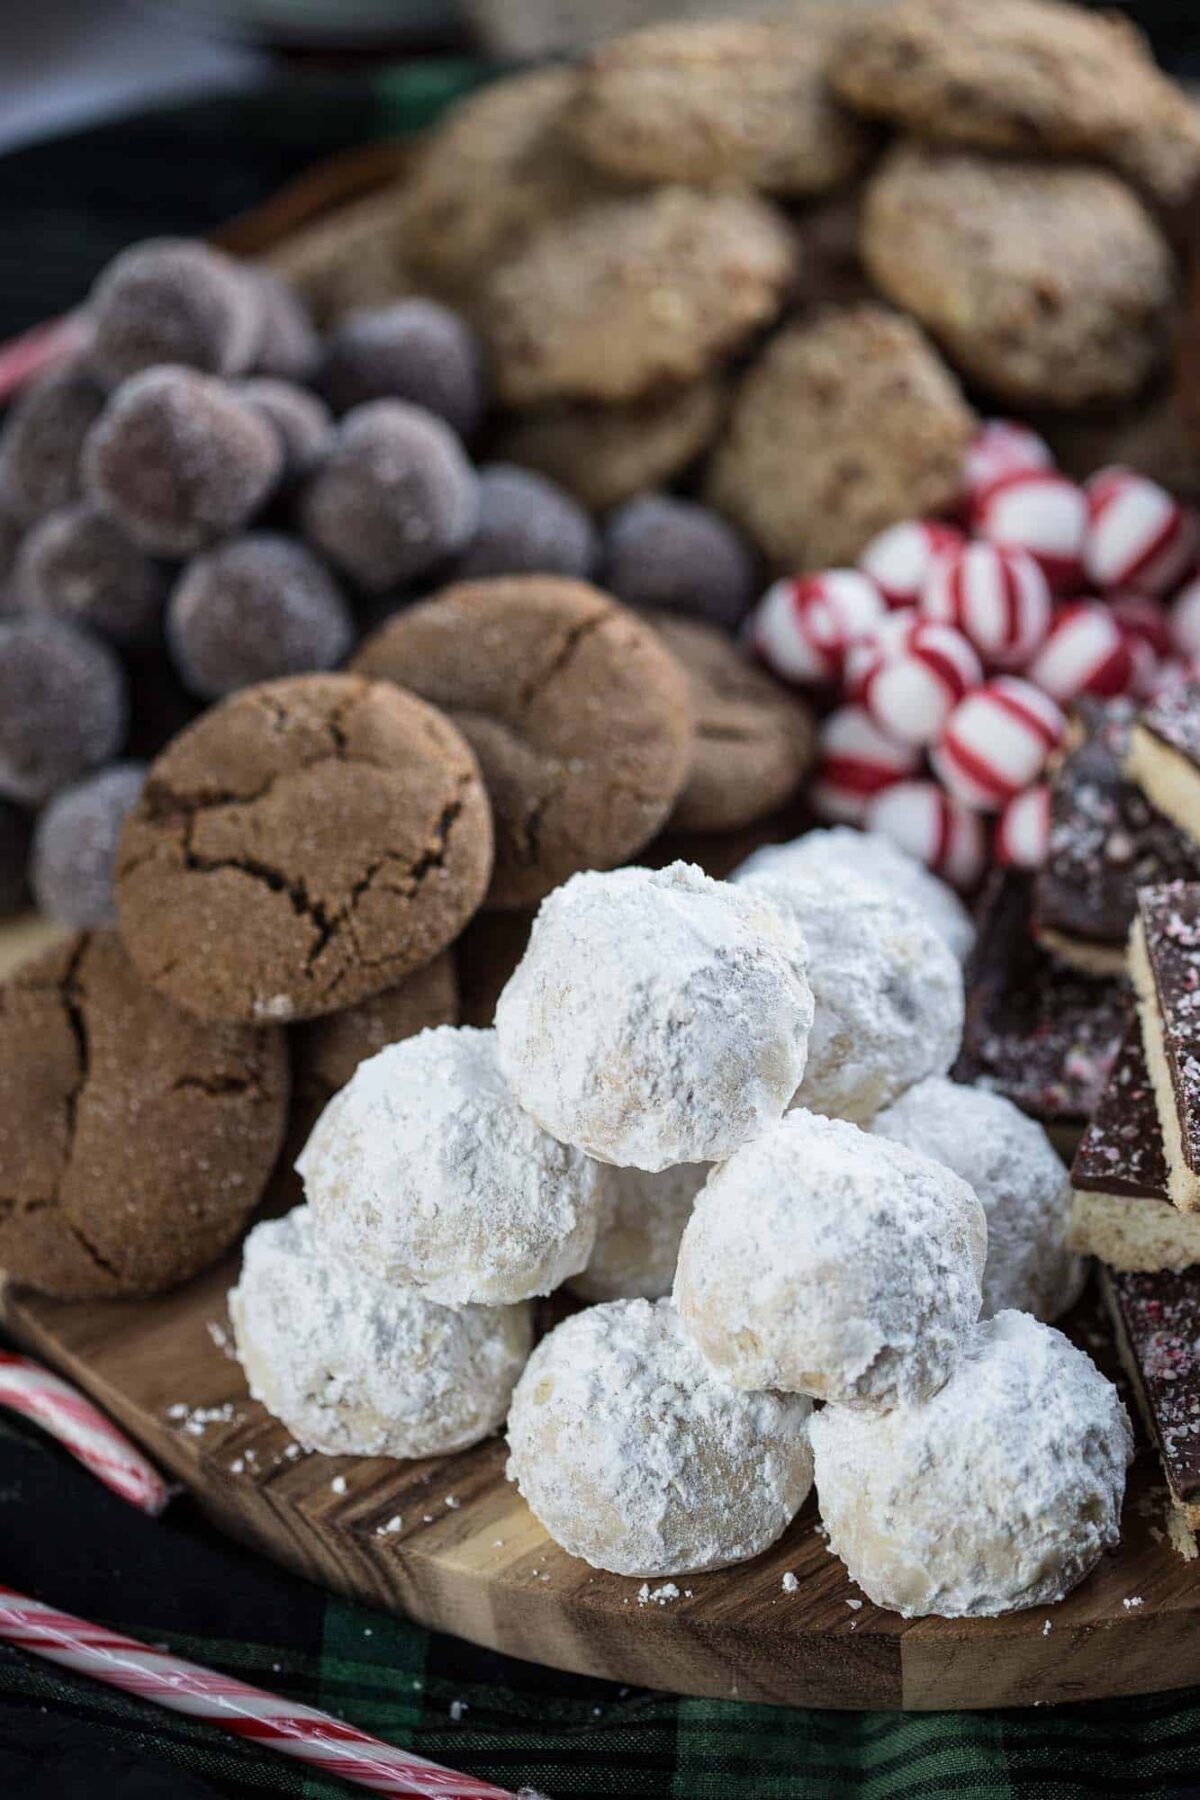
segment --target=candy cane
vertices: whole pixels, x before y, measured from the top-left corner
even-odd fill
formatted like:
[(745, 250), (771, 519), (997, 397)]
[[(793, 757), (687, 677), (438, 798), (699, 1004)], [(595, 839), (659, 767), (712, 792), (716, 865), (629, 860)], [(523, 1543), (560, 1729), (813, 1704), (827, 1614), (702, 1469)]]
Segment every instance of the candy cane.
[(141, 1453), (90, 1401), (60, 1378), (27, 1357), (0, 1351), (0, 1403), (42, 1426), (108, 1487), (144, 1512), (156, 1517), (165, 1507), (171, 1490)]
[(443, 1800), (519, 1800), (510, 1793), (476, 1777), (462, 1775), (368, 1735), (325, 1713), (278, 1697), (70, 1615), (0, 1586), (0, 1639), (138, 1697), (212, 1723), (234, 1735), (295, 1758), (375, 1792), (395, 1796), (436, 1796)]

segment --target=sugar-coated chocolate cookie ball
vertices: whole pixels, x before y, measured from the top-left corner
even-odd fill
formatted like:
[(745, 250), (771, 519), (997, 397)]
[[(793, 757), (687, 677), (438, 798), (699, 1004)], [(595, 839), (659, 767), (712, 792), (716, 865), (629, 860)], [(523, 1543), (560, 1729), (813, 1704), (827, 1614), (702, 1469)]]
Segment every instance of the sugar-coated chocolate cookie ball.
[(111, 759), (120, 749), (127, 722), (127, 694), (122, 668), (110, 648), (69, 624), (51, 619), (22, 616), (0, 621), (0, 795), (35, 806), (89, 770)]
[(749, 547), (736, 529), (714, 512), (695, 503), (660, 494), (648, 494), (629, 501), (612, 514), (605, 527), (602, 548), (602, 584), (617, 597), (634, 606), (682, 612), (732, 630), (748, 612), (755, 590), (755, 563)]
[(32, 886), (39, 909), (49, 917), (74, 928), (115, 923), (113, 887), (117, 848), (124, 821), (141, 795), (146, 773), (144, 765), (129, 762), (115, 764), (58, 793), (39, 815), (34, 834), (31, 872)]
[(51, 373), (24, 390), (13, 404), (0, 440), (0, 487), (6, 508), (26, 523), (76, 498), (80, 488), (80, 464), (84, 440), (103, 409), (104, 393), (86, 370), (76, 363)]
[(0, 916), (20, 911), (28, 896), (27, 867), (31, 838), (32, 822), (30, 816), (21, 808), (5, 800), (0, 800)]
[(180, 364), (211, 374), (231, 377), (253, 365), (262, 336), (263, 312), (259, 289), (232, 257), (196, 240), (161, 238), (134, 245), (114, 259), (96, 282), (87, 306), (93, 337), (87, 358), (102, 384), (112, 388), (153, 365)]
[(383, 308), (355, 312), (338, 324), (330, 335), (316, 385), (338, 413), (375, 400), (395, 398), (420, 406), (444, 419), (460, 436), (468, 437), (480, 422), (486, 399), (482, 351), (476, 335), (459, 315), (433, 300), (410, 297)]
[(333, 425), (332, 414), (320, 397), (293, 383), (277, 378), (264, 376), (251, 379), (239, 385), (236, 391), (240, 399), (261, 414), (278, 433), (283, 453), (282, 482), (288, 486), (307, 474), (331, 436)]
[(469, 541), (478, 521), (478, 481), (458, 438), (442, 420), (422, 409), (396, 400), (382, 400), (354, 409), (343, 420), (333, 445), (305, 488), (300, 505), (303, 528), (316, 547), (368, 591), (376, 593), (412, 580), (459, 550)]
[(17, 561), (16, 580), (22, 605), (31, 611), (42, 612), (87, 627), (124, 649), (148, 647), (155, 640), (168, 585), (166, 571), (148, 556), (105, 514), (86, 499), (56, 510), (33, 527), (26, 536)]
[(354, 636), (352, 616), (336, 583), (323, 564), (301, 544), (278, 534), (256, 533), (233, 540), (192, 561), (171, 593), (167, 616), (167, 643), (188, 688), (212, 700), (259, 681), (334, 667), (350, 649)]
[(189, 556), (244, 526), (270, 496), (282, 472), (283, 453), (277, 431), (223, 383), (188, 368), (165, 366), (143, 371), (118, 389), (88, 437), (83, 459), (85, 484), (92, 498), (148, 552), (165, 556)]
[(261, 319), (260, 336), (253, 364), (254, 371), (261, 376), (299, 383), (310, 381), (317, 367), (321, 353), (320, 339), (304, 300), (290, 283), (269, 270), (251, 267), (243, 272), (257, 295)]
[(586, 511), (556, 483), (537, 473), (508, 464), (495, 464), (479, 469), (480, 514), (475, 535), (455, 565), (454, 578), (462, 580), (504, 575), (533, 574), (561, 575), (585, 578), (591, 573), (597, 554), (596, 534)]

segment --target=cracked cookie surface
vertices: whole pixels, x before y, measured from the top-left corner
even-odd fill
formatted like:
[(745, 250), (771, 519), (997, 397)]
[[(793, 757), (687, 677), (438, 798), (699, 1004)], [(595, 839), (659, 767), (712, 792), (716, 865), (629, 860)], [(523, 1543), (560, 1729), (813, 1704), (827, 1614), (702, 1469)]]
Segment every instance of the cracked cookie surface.
[(146, 987), (111, 930), (76, 935), (21, 970), (0, 989), (0, 1262), (10, 1277), (66, 1299), (154, 1293), (175, 1286), (212, 1262), (237, 1236), (265, 1187), (283, 1137), (288, 1091), (286, 1047), (279, 1029), (202, 1022), (188, 1016)]
[(353, 666), (364, 675), (390, 679), (420, 694), (454, 718), (479, 758), (496, 821), (496, 863), (488, 904), (501, 909), (532, 905), (580, 869), (610, 867), (634, 854), (661, 829), (686, 778), (693, 736), (690, 705), (684, 673), (646, 625), (595, 587), (565, 578), (513, 577), (460, 584), (393, 617), (360, 648)]
[(350, 674), (295, 677), (243, 690), (203, 716), (171, 743), (151, 768), (141, 803), (127, 823), (118, 860), (117, 899), (121, 936), (140, 971), (159, 991), (202, 1018), (262, 1021), (313, 1017), (346, 1007), (395, 985), (451, 943), (484, 896), (491, 870), (492, 834), (487, 798), (472, 751), (453, 723), (412, 694)]

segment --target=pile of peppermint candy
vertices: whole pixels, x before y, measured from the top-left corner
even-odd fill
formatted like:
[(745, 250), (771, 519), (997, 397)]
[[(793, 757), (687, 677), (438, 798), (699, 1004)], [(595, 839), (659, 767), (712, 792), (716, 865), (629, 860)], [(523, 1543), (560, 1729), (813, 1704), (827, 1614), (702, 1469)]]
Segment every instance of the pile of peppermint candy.
[(1081, 487), (1056, 469), (1046, 442), (1024, 425), (996, 419), (985, 423), (966, 460), (962, 521), (915, 520), (888, 527), (864, 548), (857, 566), (775, 581), (751, 615), (748, 634), (760, 658), (777, 676), (829, 702), (810, 797), (820, 817), (883, 832), (960, 889), (974, 888), (990, 861), (1035, 869), (1046, 856), (1050, 809), (1045, 770), (1066, 729), (1065, 709), (1081, 696), (1150, 698), (1166, 686), (1200, 676), (1200, 520), (1156, 483), (1124, 467), (1103, 468)]

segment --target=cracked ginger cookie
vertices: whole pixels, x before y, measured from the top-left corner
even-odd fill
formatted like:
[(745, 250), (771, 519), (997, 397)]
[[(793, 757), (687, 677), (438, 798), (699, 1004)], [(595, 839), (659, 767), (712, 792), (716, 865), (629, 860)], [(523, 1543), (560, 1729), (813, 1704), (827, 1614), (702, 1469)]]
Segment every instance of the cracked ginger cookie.
[(130, 955), (151, 986), (202, 1018), (291, 1020), (336, 1011), (393, 986), (452, 942), (484, 896), (491, 870), (492, 836), (488, 803), (473, 754), (454, 724), (413, 695), (348, 674), (295, 677), (239, 691), (186, 728), (153, 763), (140, 804), (127, 822), (117, 861), (118, 924)]
[(6, 1171), (0, 1209), (0, 1265), (12, 1279), (65, 1300), (157, 1293), (183, 1282), (215, 1260), (236, 1238), (264, 1190), (283, 1137), (288, 1089), (286, 1047), (279, 1029), (200, 1021), (178, 1010), (143, 983), (113, 931), (75, 935), (18, 971), (0, 990), (0, 1162)]

